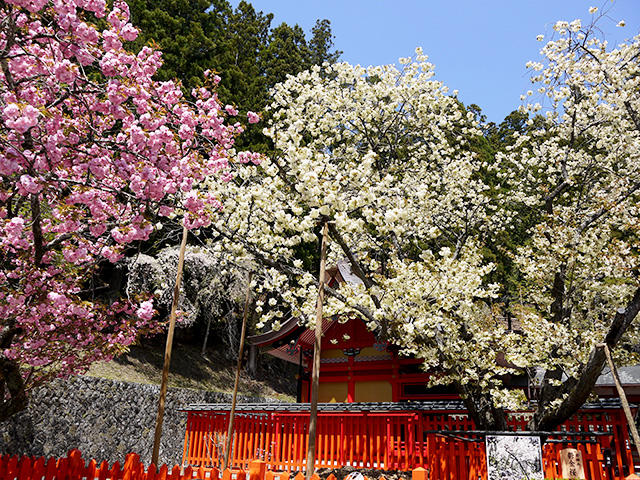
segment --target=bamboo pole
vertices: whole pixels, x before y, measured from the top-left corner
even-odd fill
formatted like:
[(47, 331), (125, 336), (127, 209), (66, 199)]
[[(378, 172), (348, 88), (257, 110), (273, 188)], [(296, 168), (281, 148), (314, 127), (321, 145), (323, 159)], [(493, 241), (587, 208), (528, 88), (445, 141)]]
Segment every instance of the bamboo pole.
[(323, 231), (321, 252), (319, 284), (315, 333), (314, 353), (313, 360), (311, 401), (310, 410), (310, 421), (308, 439), (306, 474), (306, 480), (310, 480), (315, 470), (317, 417), (317, 412), (319, 381), (322, 328), (323, 302), (324, 298), (325, 269), (328, 229), (328, 223), (325, 219), (323, 223)]
[(188, 231), (183, 225), (183, 231), (182, 240), (180, 248), (176, 279), (170, 317), (170, 321), (166, 344), (163, 369), (160, 393), (157, 415), (153, 450), (152, 457), (152, 463), (158, 465), (158, 460), (164, 413), (170, 363), (171, 359), (172, 347), (180, 289)]
[(617, 370), (613, 362), (609, 347), (606, 343), (599, 344), (604, 350), (616, 388), (618, 392), (628, 425), (629, 429), (631, 432), (638, 454), (640, 455), (640, 437), (637, 430), (624, 390), (622, 387)]
[(231, 410), (229, 416), (229, 420), (224, 457), (224, 461), (222, 469), (223, 473), (227, 469), (231, 450), (232, 437), (235, 411), (242, 360), (242, 356), (244, 347), (245, 334), (250, 300), (250, 296), (252, 275), (250, 273), (248, 280), (242, 326), (236, 373), (233, 393)]

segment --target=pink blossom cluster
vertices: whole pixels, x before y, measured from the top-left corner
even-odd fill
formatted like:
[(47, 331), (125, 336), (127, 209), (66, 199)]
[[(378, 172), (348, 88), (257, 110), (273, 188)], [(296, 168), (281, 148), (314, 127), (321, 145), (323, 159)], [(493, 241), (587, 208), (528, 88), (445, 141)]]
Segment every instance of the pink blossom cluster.
[(256, 152), (241, 151), (237, 155), (237, 160), (241, 163), (252, 163), (259, 166), (262, 160), (262, 155)]
[(250, 111), (247, 113), (248, 122), (252, 124), (258, 123), (260, 121), (260, 117), (257, 113)]
[[(198, 183), (211, 174), (229, 175), (228, 151), (243, 128), (239, 123), (228, 124), (225, 117), (239, 114), (232, 106), (221, 107), (215, 92), (203, 87), (195, 92), (196, 102), (187, 104), (177, 83), (155, 81), (152, 77), (161, 64), (161, 53), (145, 46), (137, 55), (125, 48), (139, 33), (129, 20), (129, 8), (123, 0), (117, 0), (109, 11), (104, 0), (7, 0), (0, 14), (0, 207), (0, 330), (15, 327), (19, 333), (12, 345), (0, 354), (19, 362), (32, 381), (80, 371), (93, 361), (110, 357), (135, 339), (138, 332), (158, 329), (151, 321), (154, 313), (152, 300), (141, 299), (106, 305), (81, 294), (101, 260), (119, 261), (127, 244), (149, 238), (159, 218), (184, 213), (184, 224), (191, 229), (206, 226), (221, 205), (215, 197), (198, 191)], [(101, 30), (91, 20), (96, 18), (107, 19)], [(220, 78), (210, 74), (209, 83), (214, 88)], [(248, 121), (257, 121), (257, 114), (250, 114)]]

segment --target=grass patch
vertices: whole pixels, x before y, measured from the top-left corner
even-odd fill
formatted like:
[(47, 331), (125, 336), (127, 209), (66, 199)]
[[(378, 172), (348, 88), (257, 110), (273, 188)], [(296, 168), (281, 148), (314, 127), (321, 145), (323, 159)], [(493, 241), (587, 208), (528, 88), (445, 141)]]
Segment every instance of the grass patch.
[[(199, 347), (174, 342), (169, 375), (169, 387), (185, 388), (232, 393), (235, 378), (236, 362), (230, 360), (217, 349), (209, 349), (203, 358)], [(91, 376), (138, 383), (153, 384), (160, 384), (164, 359), (164, 346), (132, 346), (129, 352), (109, 362), (98, 362), (93, 364), (86, 375)], [(239, 385), (239, 394), (249, 396), (260, 396), (276, 398), (282, 401), (294, 402), (296, 386), (293, 367), (263, 357), (259, 363), (257, 379), (251, 378), (242, 370)]]

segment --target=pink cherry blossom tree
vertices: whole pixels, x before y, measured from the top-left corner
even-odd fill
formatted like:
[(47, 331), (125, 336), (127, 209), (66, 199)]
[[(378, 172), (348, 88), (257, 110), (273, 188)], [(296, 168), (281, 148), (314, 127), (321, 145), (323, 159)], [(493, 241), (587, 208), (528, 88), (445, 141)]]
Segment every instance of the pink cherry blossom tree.
[(152, 300), (147, 297), (116, 298), (100, 295), (95, 286), (101, 268), (120, 259), (129, 243), (146, 240), (164, 217), (180, 217), (189, 229), (205, 226), (220, 205), (213, 195), (199, 192), (198, 183), (213, 173), (230, 178), (228, 157), (236, 136), (242, 129), (239, 123), (225, 124), (225, 116), (238, 113), (232, 108), (223, 108), (212, 89), (220, 78), (209, 75), (209, 87), (194, 92), (195, 102), (187, 103), (175, 82), (155, 82), (152, 77), (161, 64), (161, 53), (145, 46), (136, 56), (125, 49), (126, 42), (136, 39), (137, 31), (129, 22), (129, 7), (120, 0), (108, 11), (104, 0), (3, 0), (0, 7), (0, 421), (26, 407), (29, 389), (48, 380), (84, 371), (91, 362), (110, 358), (131, 344), (140, 332), (157, 331)]

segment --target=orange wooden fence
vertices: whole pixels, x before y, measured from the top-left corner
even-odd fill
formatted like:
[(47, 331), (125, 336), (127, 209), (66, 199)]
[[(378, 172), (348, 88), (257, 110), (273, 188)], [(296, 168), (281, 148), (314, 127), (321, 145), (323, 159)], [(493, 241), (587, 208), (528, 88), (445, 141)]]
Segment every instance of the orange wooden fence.
[(124, 465), (116, 461), (110, 468), (106, 461), (99, 464), (94, 460), (89, 461), (86, 465), (79, 450), (71, 450), (66, 457), (58, 459), (51, 458), (45, 461), (44, 457), (11, 457), (7, 455), (0, 457), (0, 480), (79, 480), (83, 479), (90, 480), (96, 479), (103, 480), (179, 480), (190, 479), (194, 477), (194, 472), (198, 475), (198, 470), (191, 467), (184, 469), (175, 465), (170, 471), (165, 464), (159, 470), (152, 463), (145, 472), (144, 466), (140, 463), (138, 455), (133, 453), (127, 454)]
[[(7, 480), (186, 480), (191, 480), (196, 478), (204, 480), (247, 480), (289, 480), (290, 474), (267, 471), (264, 461), (251, 462), (250, 467), (247, 471), (227, 469), (220, 475), (219, 469), (201, 467), (197, 468), (174, 466), (171, 470), (165, 464), (158, 469), (152, 464), (145, 470), (144, 465), (140, 463), (139, 455), (132, 453), (128, 454), (123, 465), (116, 461), (110, 468), (105, 460), (100, 465), (94, 460), (85, 463), (79, 450), (71, 450), (66, 457), (58, 459), (51, 458), (47, 461), (43, 458), (10, 456), (6, 455), (0, 457), (0, 480)], [(316, 474), (313, 480), (320, 480)]]
[[(66, 458), (45, 460), (41, 458), (0, 456), (0, 480), (190, 480), (194, 479), (211, 480), (304, 480), (304, 476), (300, 473), (292, 477), (291, 473), (273, 471), (268, 468), (267, 462), (258, 460), (248, 461), (249, 469), (228, 469), (221, 473), (214, 467), (183, 468), (175, 465), (170, 471), (165, 464), (158, 470), (153, 464), (146, 470), (139, 460), (139, 455), (132, 453), (128, 454), (122, 467), (117, 461), (110, 468), (105, 461), (98, 465), (94, 459), (86, 464), (78, 450), (71, 450)], [(412, 480), (474, 480), (487, 478), (487, 473), (483, 442), (472, 442), (447, 438), (440, 436), (435, 439), (434, 446), (425, 463), (425, 468), (419, 467), (412, 470)], [(624, 476), (609, 474), (602, 467), (602, 455), (598, 444), (571, 444), (570, 447), (579, 449), (582, 453), (586, 476), (590, 480), (601, 480), (623, 479)], [(561, 472), (558, 464), (559, 450), (567, 446), (559, 443), (548, 443), (543, 447), (544, 478), (556, 479), (561, 477)], [(313, 475), (312, 480), (320, 480), (317, 475)], [(326, 480), (337, 480), (332, 475)]]
[[(165, 464), (158, 471), (153, 464), (145, 471), (144, 467), (139, 461), (139, 455), (132, 453), (128, 454), (123, 467), (117, 461), (110, 469), (105, 461), (98, 465), (94, 459), (86, 464), (78, 450), (71, 450), (65, 458), (58, 459), (50, 458), (47, 462), (43, 458), (0, 456), (0, 480), (7, 480), (190, 480), (195, 479), (208, 480), (305, 480), (303, 473), (293, 476), (286, 472), (275, 472), (267, 469), (266, 463), (262, 461), (252, 461), (247, 471), (241, 469), (237, 470), (227, 469), (221, 474), (217, 468), (208, 468), (202, 467), (195, 469), (190, 467), (183, 469), (179, 466), (174, 466), (170, 472)], [(429, 480), (423, 469), (419, 469), (412, 475), (414, 480)], [(326, 480), (338, 480), (332, 473)], [(313, 474), (311, 480), (320, 480), (319, 475)], [(383, 476), (379, 480), (386, 480)], [(368, 480), (365, 475), (364, 480)]]
[[(471, 479), (486, 478), (486, 461), (484, 437), (473, 432), (474, 425), (463, 411), (365, 411), (337, 411), (333, 405), (330, 411), (319, 411), (316, 446), (316, 468), (339, 468), (345, 466), (361, 468), (410, 471), (422, 466), (431, 473), (429, 479)], [(544, 446), (545, 470), (547, 478), (559, 478), (558, 450), (568, 446), (582, 451), (585, 466), (591, 470), (590, 480), (622, 478), (633, 472), (633, 463), (623, 411), (590, 409), (574, 417), (548, 438)], [(301, 471), (306, 470), (306, 451), (308, 435), (309, 413), (302, 411), (289, 411), (280, 407), (260, 410), (251, 405), (250, 410), (236, 412), (230, 464), (236, 468), (247, 467), (248, 459), (262, 459), (272, 470)], [(189, 410), (183, 464), (197, 466), (214, 466), (222, 456), (229, 411), (219, 410)], [(525, 429), (528, 414), (519, 413), (511, 415), (510, 424), (514, 432)]]

